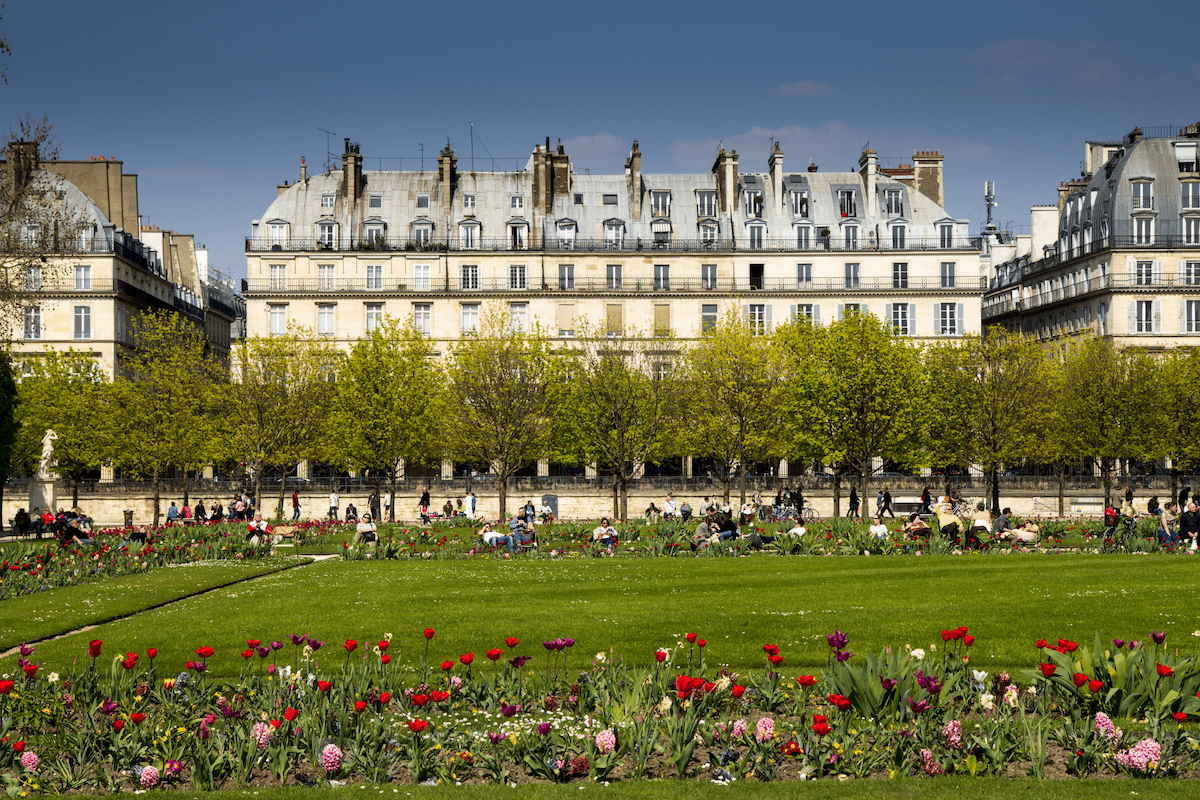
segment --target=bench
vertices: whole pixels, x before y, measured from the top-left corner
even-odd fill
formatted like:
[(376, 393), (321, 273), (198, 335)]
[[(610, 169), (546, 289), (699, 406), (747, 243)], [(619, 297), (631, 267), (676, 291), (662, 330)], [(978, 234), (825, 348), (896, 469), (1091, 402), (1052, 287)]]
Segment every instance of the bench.
[(295, 539), (296, 526), (289, 526), (281, 525), (273, 528), (274, 544), (280, 544), (284, 539), (293, 540)]

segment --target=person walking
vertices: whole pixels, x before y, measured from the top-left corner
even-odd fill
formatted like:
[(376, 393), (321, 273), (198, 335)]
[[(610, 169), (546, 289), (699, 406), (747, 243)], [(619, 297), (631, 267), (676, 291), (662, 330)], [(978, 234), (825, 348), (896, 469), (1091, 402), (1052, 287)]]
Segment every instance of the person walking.
[(859, 498), (856, 487), (852, 487), (849, 499), (849, 506), (847, 514), (847, 517), (854, 518), (858, 518), (859, 504)]
[(883, 497), (880, 516), (886, 514), (894, 519), (895, 515), (892, 509), (892, 498), (889, 487), (884, 487), (883, 492)]
[(368, 499), (368, 507), (372, 520), (376, 520), (380, 518), (380, 497), (377, 489), (373, 489)]
[(292, 502), (293, 513), (292, 520), (297, 522), (300, 518), (300, 504), (298, 496), (298, 492), (294, 491), (291, 498)]
[(329, 519), (333, 521), (337, 521), (338, 517), (340, 502), (340, 498), (335, 489), (330, 492), (329, 499)]

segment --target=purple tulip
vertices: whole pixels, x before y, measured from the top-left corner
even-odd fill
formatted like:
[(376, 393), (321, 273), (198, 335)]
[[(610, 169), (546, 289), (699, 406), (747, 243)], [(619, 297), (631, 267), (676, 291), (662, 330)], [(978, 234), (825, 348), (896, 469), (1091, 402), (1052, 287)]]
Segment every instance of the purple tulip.
[(501, 732), (489, 732), (487, 735), (491, 744), (496, 745), (505, 738), (504, 734)]
[(309, 637), (308, 643), (310, 647), (314, 652), (319, 650), (325, 642), (324, 640), (316, 641)]
[(852, 656), (852, 652), (839, 650), (834, 653), (835, 660), (839, 662), (844, 662), (849, 660)]
[(517, 669), (521, 669), (526, 663), (529, 659), (529, 656), (519, 656), (507, 661), (510, 665)]
[(1158, 632), (1151, 631), (1149, 634), (1156, 645), (1161, 645), (1165, 639), (1166, 635), (1167, 635), (1165, 629), (1164, 631)]
[(881, 676), (880, 679), (881, 687), (886, 691), (893, 689), (896, 685), (897, 681), (893, 679), (885, 678)]
[(298, 646), (302, 646), (306, 641), (308, 637), (304, 634), (298, 635), (294, 634), (290, 634), (289, 637), (293, 645)]
[(831, 648), (837, 650), (843, 650), (848, 642), (848, 636), (838, 629), (832, 634), (827, 634), (826, 637), (828, 643)]
[(279, 641), (273, 641), (269, 644), (272, 651), (277, 651), (283, 647), (283, 643)]
[(537, 727), (537, 731), (539, 734), (544, 736), (549, 734), (551, 727), (550, 723), (546, 722), (542, 722)]
[(32, 663), (27, 659), (19, 657), (17, 661), (18, 670), (23, 671), (28, 664)]
[(911, 697), (906, 695), (907, 702), (911, 711), (914, 715), (919, 716), (930, 709), (930, 705), (926, 700), (914, 701)]
[(265, 645), (261, 645), (255, 649), (260, 658), (265, 659), (271, 652), (271, 648)]
[(556, 646), (556, 641), (552, 640), (548, 641), (543, 641), (543, 646), (548, 650), (553, 650), (557, 649)]
[(502, 717), (510, 718), (520, 712), (520, 705), (503, 705), (502, 703), (501, 710)]
[(99, 709), (101, 713), (110, 716), (116, 713), (118, 709), (118, 704), (112, 701), (110, 697), (106, 697), (105, 701), (101, 704)]
[(1116, 639), (1116, 637), (1113, 641), (1114, 646), (1118, 649), (1124, 648), (1125, 642), (1123, 639)]
[(571, 648), (575, 644), (575, 640), (571, 638), (567, 638), (562, 640), (566, 648)]

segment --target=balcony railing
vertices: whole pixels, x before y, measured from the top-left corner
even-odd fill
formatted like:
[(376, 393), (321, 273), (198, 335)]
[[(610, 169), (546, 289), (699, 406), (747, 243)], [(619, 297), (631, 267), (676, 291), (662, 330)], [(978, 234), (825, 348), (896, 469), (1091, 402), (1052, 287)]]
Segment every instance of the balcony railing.
[(900, 287), (890, 278), (865, 278), (848, 287), (844, 277), (822, 278), (800, 282), (792, 278), (728, 278), (672, 277), (668, 279), (626, 277), (618, 283), (603, 277), (593, 278), (575, 277), (572, 288), (561, 288), (556, 277), (543, 285), (533, 281), (517, 286), (506, 279), (479, 279), (464, 285), (455, 279), (447, 282), (434, 280), (419, 289), (411, 280), (368, 280), (363, 278), (319, 279), (252, 279), (248, 281), (248, 293), (281, 294), (296, 293), (427, 294), (498, 293), (542, 293), (560, 295), (625, 292), (669, 295), (682, 292), (719, 294), (736, 292), (797, 293), (845, 293), (882, 292), (901, 295), (923, 292), (943, 292), (955, 294), (976, 294), (986, 289), (986, 279), (959, 278), (953, 287), (943, 287), (940, 277), (910, 278)]
[(510, 238), (459, 239), (455, 238), (439, 242), (404, 239), (374, 239), (331, 245), (318, 240), (290, 237), (286, 243), (258, 238), (246, 238), (245, 252), (309, 252), (332, 251), (373, 252), (495, 252), (528, 250), (545, 251), (616, 252), (804, 252), (881, 251), (898, 252), (921, 251), (977, 251), (981, 249), (981, 239), (977, 237), (956, 237), (949, 241), (936, 237), (907, 237), (903, 247), (893, 247), (891, 241), (871, 242), (864, 237), (847, 242), (844, 237), (811, 238), (807, 244), (801, 245), (796, 237), (764, 238), (759, 246), (751, 246), (750, 240), (738, 241), (677, 238), (667, 241), (626, 237), (622, 240), (600, 239), (566, 239), (549, 238), (540, 246), (527, 243), (516, 243)]
[(1161, 275), (1156, 279), (1151, 276), (1131, 276), (1127, 274), (1117, 274), (1097, 277), (1048, 291), (1036, 293), (1025, 299), (1015, 302), (1011, 298), (1011, 288), (1005, 290), (1002, 296), (984, 299), (981, 316), (985, 319), (1018, 311), (1030, 311), (1056, 303), (1069, 301), (1102, 291), (1142, 291), (1152, 293), (1173, 292), (1200, 293), (1200, 283), (1192, 282), (1175, 274)]

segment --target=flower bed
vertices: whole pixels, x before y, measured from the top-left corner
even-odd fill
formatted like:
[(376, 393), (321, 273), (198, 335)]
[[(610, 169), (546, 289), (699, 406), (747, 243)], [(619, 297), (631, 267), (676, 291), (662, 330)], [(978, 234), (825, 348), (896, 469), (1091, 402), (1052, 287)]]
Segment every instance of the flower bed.
[[(374, 643), (313, 641), (301, 634), (247, 642), (244, 651), (224, 653), (202, 645), (183, 666), (158, 664), (156, 650), (110, 654), (104, 641), (92, 641), (71, 666), (37, 663), (33, 647), (23, 647), (17, 672), (0, 678), (0, 775), (10, 792), (64, 792), (162, 787), (206, 789), (247, 785), (315, 784), (333, 779), (382, 783), (620, 780), (672, 776), (716, 781), (885, 777), (903, 775), (1088, 776), (1174, 777), (1193, 774), (1200, 746), (1189, 723), (1200, 711), (1200, 666), (1194, 653), (1182, 654), (1165, 645), (1166, 632), (1151, 632), (1145, 641), (1095, 641), (1089, 646), (1065, 639), (1031, 641), (1031, 666), (1021, 677), (975, 670), (969, 659), (974, 639), (965, 626), (941, 631), (941, 646), (854, 654), (851, 638), (839, 631), (827, 635), (827, 666), (821, 675), (793, 675), (787, 668), (789, 654), (770, 642), (761, 646), (763, 667), (740, 675), (720, 666), (716, 650), (695, 632), (640, 659), (607, 652), (579, 656), (585, 645), (566, 637), (525, 645), (509, 636), (479, 655), (445, 647), (430, 627), (411, 637), (411, 659), (400, 664), (391, 633)], [(208, 668), (218, 659), (240, 659), (240, 674), (229, 682), (211, 679)]]

